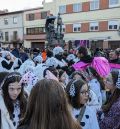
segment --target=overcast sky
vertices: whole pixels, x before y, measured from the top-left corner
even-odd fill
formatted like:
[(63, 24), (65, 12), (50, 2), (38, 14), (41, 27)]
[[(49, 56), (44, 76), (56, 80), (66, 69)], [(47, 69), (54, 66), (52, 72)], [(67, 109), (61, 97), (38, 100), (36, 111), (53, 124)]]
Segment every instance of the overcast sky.
[[(25, 9), (39, 7), (42, 5), (42, 1), (44, 0), (0, 0), (0, 10), (7, 9), (10, 11), (15, 11)], [(53, 1), (51, 0), (45, 0), (48, 2)]]

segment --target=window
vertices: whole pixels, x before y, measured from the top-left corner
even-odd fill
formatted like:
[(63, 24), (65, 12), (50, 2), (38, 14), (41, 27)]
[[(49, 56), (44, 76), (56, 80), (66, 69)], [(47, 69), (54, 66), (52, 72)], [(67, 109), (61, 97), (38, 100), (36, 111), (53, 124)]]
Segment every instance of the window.
[(62, 32), (65, 32), (65, 25), (62, 25)]
[(7, 25), (8, 25), (8, 18), (5, 18), (4, 20), (4, 24)]
[(18, 36), (18, 35), (17, 31), (14, 31), (13, 34), (13, 40), (17, 40)]
[(4, 32), (0, 31), (0, 40), (3, 40), (3, 33)]
[(117, 21), (109, 21), (108, 24), (108, 30), (117, 30), (119, 26), (119, 22)]
[(31, 29), (29, 28), (27, 28), (26, 31), (28, 35), (31, 34)]
[(9, 41), (9, 36), (8, 32), (5, 32), (5, 41)]
[(45, 32), (45, 28), (43, 27), (39, 27), (39, 34)]
[(119, 5), (119, 0), (109, 0), (109, 7), (115, 7)]
[(13, 17), (13, 23), (16, 24), (17, 24), (18, 20), (17, 21), (17, 17)]
[(35, 19), (35, 15), (33, 14), (29, 14), (29, 21), (31, 21)]
[(96, 22), (92, 22), (91, 24), (90, 22), (90, 31), (98, 31), (99, 29), (99, 25), (98, 24), (100, 23)]
[(82, 11), (82, 6), (79, 2), (79, 4), (73, 4), (73, 12), (78, 12)]
[(93, 0), (95, 1), (91, 1), (90, 4), (90, 10), (94, 10), (99, 9), (99, 0)]
[(45, 27), (43, 27), (43, 31), (45, 34)]
[(35, 33), (35, 28), (31, 28), (31, 34), (34, 35)]
[(62, 14), (66, 13), (66, 5), (62, 5), (64, 6), (59, 6), (59, 13)]
[(35, 34), (39, 34), (39, 28), (37, 28), (39, 27), (35, 28)]
[(47, 15), (47, 12), (41, 12), (41, 19), (46, 19)]
[(26, 29), (27, 35), (35, 35), (40, 34), (45, 32), (45, 28), (43, 27), (36, 27), (34, 28), (28, 28)]
[(75, 23), (77, 24), (73, 24), (73, 32), (80, 32), (81, 30), (81, 24), (79, 23)]

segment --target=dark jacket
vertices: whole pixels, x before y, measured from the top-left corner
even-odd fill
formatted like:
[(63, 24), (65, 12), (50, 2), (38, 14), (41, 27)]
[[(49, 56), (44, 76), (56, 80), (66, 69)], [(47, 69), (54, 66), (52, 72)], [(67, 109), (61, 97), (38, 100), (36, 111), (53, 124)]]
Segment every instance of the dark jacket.
[(4, 59), (1, 63), (3, 68), (7, 68), (5, 69), (10, 70), (12, 68), (13, 64), (13, 62), (7, 63)]
[(120, 59), (119, 58), (117, 59), (108, 61), (111, 63), (118, 64), (120, 64)]
[(29, 58), (27, 54), (28, 53), (22, 52), (20, 54), (20, 59), (21, 59), (23, 63)]
[(100, 126), (101, 129), (120, 129), (119, 126), (120, 128), (120, 97), (115, 101), (117, 102), (114, 102), (110, 109), (107, 113), (104, 113), (104, 118), (99, 122)]
[(80, 62), (81, 61), (85, 63), (92, 63), (93, 59), (94, 58), (89, 55), (86, 56), (84, 56), (80, 58)]
[(22, 126), (18, 126), (18, 128), (16, 129), (28, 129), (28, 125), (24, 125)]
[(11, 53), (16, 57), (19, 58), (19, 51), (16, 47), (14, 50), (13, 49)]

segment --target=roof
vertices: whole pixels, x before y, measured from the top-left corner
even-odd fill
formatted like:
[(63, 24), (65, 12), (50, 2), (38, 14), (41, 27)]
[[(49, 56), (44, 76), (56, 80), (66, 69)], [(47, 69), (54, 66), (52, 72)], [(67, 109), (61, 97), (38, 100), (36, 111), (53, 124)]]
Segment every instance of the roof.
[(36, 10), (39, 9), (43, 9), (43, 7), (36, 7), (38, 8), (33, 8), (21, 10), (17, 11), (9, 12), (4, 12), (0, 14), (0, 16), (4, 15), (8, 15), (21, 13), (28, 11)]

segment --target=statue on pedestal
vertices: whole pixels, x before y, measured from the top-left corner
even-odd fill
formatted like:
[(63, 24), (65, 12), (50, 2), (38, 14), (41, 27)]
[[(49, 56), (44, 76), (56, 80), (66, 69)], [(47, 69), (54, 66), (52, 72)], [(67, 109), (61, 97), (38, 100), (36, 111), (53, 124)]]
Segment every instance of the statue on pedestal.
[(58, 13), (57, 24), (57, 32), (61, 34), (62, 32), (62, 26), (63, 22), (62, 24), (62, 18), (60, 17), (60, 13)]
[(53, 39), (55, 33), (55, 29), (54, 24), (56, 17), (54, 16), (47, 16), (46, 20), (45, 29), (47, 37), (48, 43), (51, 43)]
[(49, 15), (51, 16), (47, 16), (46, 21), (45, 28), (47, 37), (46, 35), (46, 38), (47, 40), (49, 45), (62, 44), (63, 44), (63, 40), (64, 34), (62, 32), (62, 27), (63, 23), (62, 22), (62, 18), (60, 17), (60, 13), (58, 13), (57, 20), (57, 28), (55, 28), (55, 23), (54, 25), (56, 17), (57, 16)]

